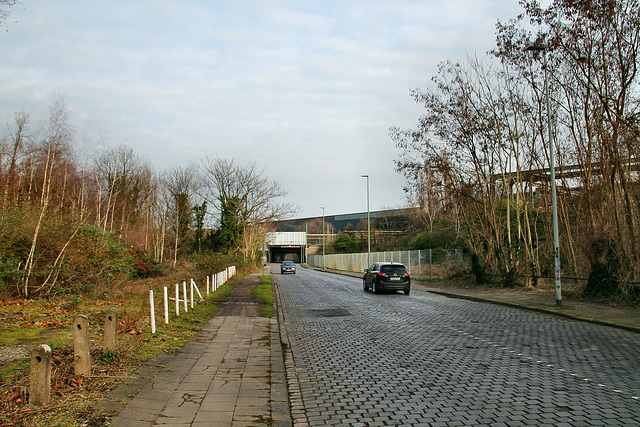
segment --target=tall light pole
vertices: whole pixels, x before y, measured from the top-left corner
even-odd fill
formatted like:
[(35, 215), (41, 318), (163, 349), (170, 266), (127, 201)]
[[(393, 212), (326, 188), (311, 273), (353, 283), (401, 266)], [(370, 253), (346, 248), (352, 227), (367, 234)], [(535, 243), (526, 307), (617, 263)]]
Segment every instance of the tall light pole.
[(553, 228), (554, 246), (555, 270), (555, 280), (556, 302), (558, 306), (562, 305), (561, 288), (561, 270), (559, 244), (558, 217), (557, 209), (556, 186), (554, 152), (554, 143), (551, 125), (551, 118), (548, 75), (547, 50), (547, 45), (531, 45), (526, 48), (526, 51), (539, 51), (543, 52), (544, 64), (545, 92), (547, 113), (549, 145), (550, 169), (552, 205)]
[(369, 179), (369, 175), (361, 175), (361, 177), (366, 178), (367, 190), (367, 237), (368, 247), (367, 268), (371, 267), (371, 242), (370, 219), (370, 202)]
[(321, 207), (323, 213), (322, 219), (323, 217), (322, 226), (322, 252), (323, 256), (322, 261), (323, 270), (326, 269), (325, 265), (325, 208)]

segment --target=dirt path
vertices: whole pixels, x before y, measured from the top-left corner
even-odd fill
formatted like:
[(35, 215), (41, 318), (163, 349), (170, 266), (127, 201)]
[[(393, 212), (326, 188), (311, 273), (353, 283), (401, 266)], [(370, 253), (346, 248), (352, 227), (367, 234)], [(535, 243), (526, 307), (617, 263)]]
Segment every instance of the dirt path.
[(257, 311), (258, 304), (253, 301), (251, 289), (260, 283), (258, 276), (254, 275), (249, 275), (235, 285), (228, 296), (215, 302), (221, 308), (217, 315), (222, 316), (236, 316), (259, 317), (258, 310)]

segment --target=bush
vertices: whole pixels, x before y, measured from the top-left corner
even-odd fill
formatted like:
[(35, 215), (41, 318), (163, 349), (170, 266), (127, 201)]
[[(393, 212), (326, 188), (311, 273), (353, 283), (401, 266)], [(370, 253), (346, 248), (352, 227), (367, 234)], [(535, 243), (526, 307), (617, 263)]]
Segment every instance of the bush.
[(591, 270), (584, 292), (585, 296), (613, 296), (618, 294), (620, 290), (619, 286), (618, 277), (620, 269), (620, 264), (619, 257), (615, 257), (615, 243), (610, 240), (599, 240), (593, 243), (592, 251)]
[(255, 265), (258, 261), (250, 259), (246, 260), (241, 254), (235, 253), (229, 254), (207, 251), (190, 254), (186, 260), (195, 264), (197, 269), (208, 274), (212, 273), (216, 273), (223, 270), (229, 266), (235, 265), (238, 268), (248, 265)]
[(483, 285), (489, 283), (488, 277), (485, 266), (480, 260), (479, 256), (475, 253), (473, 253), (471, 259), (471, 270), (475, 277), (477, 285)]
[(520, 284), (518, 281), (518, 276), (517, 272), (515, 268), (511, 268), (509, 271), (504, 274), (503, 279), (503, 286), (507, 288), (514, 288), (520, 286)]
[(111, 233), (105, 232), (99, 228), (91, 226), (84, 226), (80, 231), (73, 246), (75, 250), (73, 257), (74, 268), (84, 269), (87, 275), (109, 278), (117, 276), (132, 277), (135, 264), (135, 258), (131, 256), (131, 248), (126, 245), (120, 238), (119, 234), (115, 232)]
[(149, 258), (148, 255), (141, 251), (137, 250), (131, 249), (131, 255), (134, 260), (133, 270), (131, 276), (134, 278), (141, 278), (156, 277), (162, 275), (163, 273), (161, 264), (158, 263)]
[(353, 233), (349, 232), (343, 232), (338, 235), (334, 244), (335, 251), (338, 253), (355, 253), (360, 252), (360, 247), (356, 238)]
[(14, 292), (16, 288), (19, 284), (22, 274), (19, 270), (18, 265), (20, 264), (15, 259), (7, 258), (0, 255), (0, 293), (10, 293)]
[(432, 237), (430, 231), (423, 231), (414, 238), (411, 245), (411, 249), (415, 250), (432, 249)]

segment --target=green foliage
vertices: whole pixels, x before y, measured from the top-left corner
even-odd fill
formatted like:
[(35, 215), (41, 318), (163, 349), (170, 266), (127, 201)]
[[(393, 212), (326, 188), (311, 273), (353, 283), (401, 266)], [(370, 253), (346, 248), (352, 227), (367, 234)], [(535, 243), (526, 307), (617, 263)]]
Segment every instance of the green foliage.
[(74, 251), (71, 266), (79, 269), (83, 269), (88, 276), (95, 276), (104, 278), (127, 277), (133, 277), (135, 262), (135, 258), (131, 253), (131, 248), (126, 245), (120, 238), (118, 233), (108, 233), (99, 228), (91, 226), (83, 226), (79, 231), (74, 243), (72, 251)]
[(240, 201), (238, 197), (232, 197), (227, 199), (220, 197), (221, 215), (221, 220), (219, 233), (221, 241), (227, 251), (233, 251), (241, 245), (243, 233), (243, 226), (240, 213)]
[(76, 295), (72, 295), (62, 306), (65, 310), (69, 311), (73, 311), (78, 309), (82, 304), (82, 298), (79, 297), (81, 296)]
[(356, 238), (352, 232), (343, 232), (338, 235), (335, 241), (334, 246), (336, 252), (341, 253), (355, 253), (360, 252), (361, 248)]
[(194, 213), (195, 230), (194, 243), (194, 249), (199, 253), (202, 249), (202, 245), (204, 241), (204, 219), (206, 214), (207, 208), (207, 202), (205, 201), (199, 206), (194, 206), (192, 209)]
[(19, 283), (22, 274), (19, 270), (19, 262), (15, 259), (8, 258), (4, 256), (0, 255), (0, 293), (12, 292), (16, 284)]
[(177, 235), (179, 240), (178, 245), (179, 250), (182, 251), (185, 249), (185, 245), (188, 245), (190, 238), (191, 227), (193, 220), (192, 210), (190, 206), (189, 195), (185, 193), (179, 193), (175, 195), (176, 214), (177, 218), (176, 224), (174, 224), (174, 231)]
[(430, 231), (423, 231), (414, 238), (411, 245), (412, 249), (415, 250), (429, 249), (433, 248), (432, 243), (432, 237)]
[(458, 238), (457, 234), (449, 228), (449, 225), (441, 221), (439, 221), (436, 227), (435, 226), (432, 232), (427, 230), (423, 231), (413, 238), (410, 245), (410, 249), (417, 250), (443, 248), (453, 248), (460, 247), (462, 244)]

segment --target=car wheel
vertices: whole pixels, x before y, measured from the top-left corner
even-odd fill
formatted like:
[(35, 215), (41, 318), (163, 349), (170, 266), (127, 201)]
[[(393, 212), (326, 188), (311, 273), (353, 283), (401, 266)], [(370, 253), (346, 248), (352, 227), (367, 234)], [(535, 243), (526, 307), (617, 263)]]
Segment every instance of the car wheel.
[(368, 290), (368, 287), (364, 278), (362, 282), (363, 286), (363, 290), (366, 291)]
[(410, 293), (410, 289), (405, 289), (404, 292), (405, 295), (409, 295)]
[(376, 289), (376, 284), (375, 280), (374, 280), (371, 285), (372, 293), (377, 294), (380, 292)]

